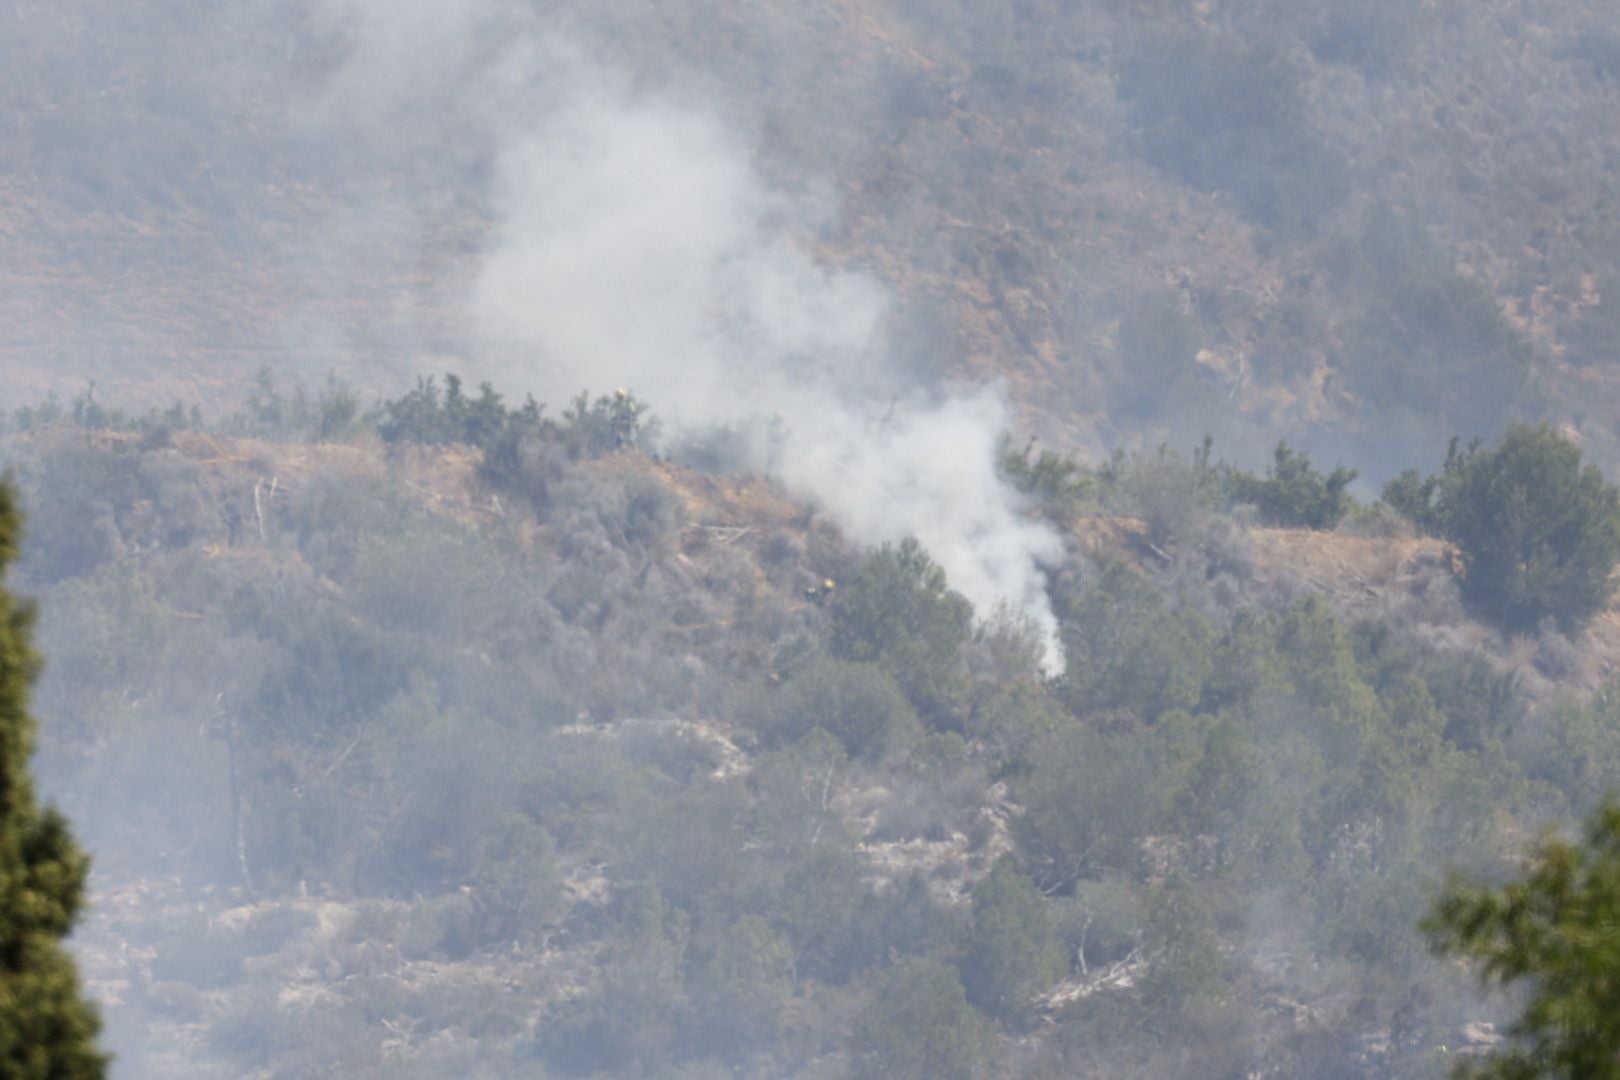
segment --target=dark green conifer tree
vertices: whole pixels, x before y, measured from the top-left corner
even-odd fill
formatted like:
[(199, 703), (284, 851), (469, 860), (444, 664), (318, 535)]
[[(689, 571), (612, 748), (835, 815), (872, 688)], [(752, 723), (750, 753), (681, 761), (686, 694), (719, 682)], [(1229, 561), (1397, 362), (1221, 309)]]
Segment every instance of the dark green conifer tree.
[[(94, 1007), (82, 996), (74, 963), (60, 941), (73, 926), (83, 901), (89, 858), (76, 846), (64, 817), (38, 805), (28, 769), (35, 735), (27, 699), (40, 662), (32, 647), (33, 607), (12, 597), (0, 583), (0, 1074), (6, 1077), (75, 1080), (104, 1076), (106, 1060), (94, 1042), (100, 1023)], [(10, 487), (0, 482), (0, 578), (17, 553), (21, 523)]]
[(960, 969), (968, 999), (990, 1014), (1023, 1025), (1035, 1018), (1035, 995), (1053, 985), (1066, 973), (1067, 965), (1062, 946), (1049, 917), (1046, 900), (1032, 880), (1019, 872), (1011, 855), (1003, 855), (988, 876), (973, 888), (972, 928), (968, 938), (968, 950)]
[(1460, 1080), (1533, 1080), (1544, 1077), (1577, 1080), (1613, 1080), (1620, 1075), (1620, 805), (1611, 796), (1591, 815), (1580, 843), (1549, 836), (1537, 844), (1525, 872), (1499, 889), (1453, 877), (1422, 925), (1435, 951), (1476, 961), (1483, 983), (1523, 987), (1523, 1012), (1510, 1030), (1515, 1039), (1485, 1058), (1463, 1062), (1452, 1074)]

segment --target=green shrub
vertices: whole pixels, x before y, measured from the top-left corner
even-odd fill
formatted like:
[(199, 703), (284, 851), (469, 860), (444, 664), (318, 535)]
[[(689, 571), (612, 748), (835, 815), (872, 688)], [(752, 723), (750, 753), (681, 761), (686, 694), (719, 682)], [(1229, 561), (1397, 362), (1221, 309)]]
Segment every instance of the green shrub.
[(761, 727), (779, 746), (796, 742), (818, 726), (836, 737), (850, 754), (877, 759), (890, 752), (902, 752), (922, 734), (917, 716), (892, 676), (877, 664), (848, 662), (827, 658), (816, 661), (795, 674), (767, 706)]
[(1441, 533), (1458, 545), (1463, 565), (1464, 598), (1508, 629), (1527, 629), (1550, 617), (1567, 629), (1579, 626), (1605, 606), (1614, 588), (1609, 576), (1620, 558), (1620, 494), (1593, 465), (1582, 466), (1580, 448), (1550, 428), (1515, 425), (1490, 449), (1477, 443), (1460, 453), (1454, 443), (1441, 474), (1425, 479), (1406, 472), (1385, 487), (1385, 500), (1419, 524)]
[(1147, 528), (1149, 540), (1156, 545), (1168, 545), (1189, 539), (1215, 505), (1218, 497), (1217, 474), (1209, 465), (1207, 443), (1190, 458), (1167, 446), (1160, 446), (1153, 455), (1133, 455), (1120, 469), (1117, 463), (1111, 470), (1126, 507), (1140, 517)]
[(1517, 732), (1509, 744), (1525, 775), (1553, 786), (1562, 793), (1571, 808), (1584, 813), (1596, 807), (1607, 792), (1620, 789), (1620, 743), (1613, 736), (1620, 722), (1620, 683), (1612, 680), (1587, 703), (1570, 696), (1562, 697), (1538, 717), (1538, 722)]
[(949, 588), (943, 570), (936, 565), (916, 540), (908, 538), (898, 546), (886, 545), (865, 561), (853, 582), (839, 590), (832, 612), (831, 647), (834, 655), (846, 660), (877, 664), (889, 671), (921, 714), (932, 723), (957, 726), (966, 704), (968, 685), (964, 654), (972, 629), (972, 607), (966, 599)]
[(1213, 902), (1191, 881), (1179, 876), (1170, 879), (1148, 896), (1144, 932), (1144, 949), (1150, 964), (1140, 986), (1145, 999), (1153, 1004), (1182, 1009), (1219, 996), (1225, 987), (1227, 964), (1221, 953)]
[(1480, 749), (1490, 741), (1509, 737), (1525, 716), (1526, 706), (1515, 671), (1499, 671), (1482, 655), (1475, 653), (1452, 653), (1430, 658), (1418, 666), (1418, 671), (1444, 718), (1444, 737), (1461, 749)]
[(1274, 452), (1273, 461), (1264, 478), (1239, 470), (1230, 470), (1225, 478), (1229, 502), (1255, 505), (1262, 522), (1272, 525), (1323, 530), (1335, 527), (1354, 503), (1346, 490), (1359, 473), (1339, 465), (1326, 475), (1312, 468), (1308, 454), (1292, 450), (1285, 442), (1279, 442)]
[(585, 391), (572, 401), (558, 422), (544, 417), (544, 408), (529, 396), (520, 407), (509, 408), (490, 383), (482, 383), (477, 398), (466, 395), (460, 377), (447, 373), (442, 394), (435, 378), (420, 379), (415, 389), (397, 399), (382, 402), (372, 419), (384, 443), (429, 445), (464, 444), (484, 451), (481, 475), (485, 481), (503, 489), (524, 488), (536, 459), (545, 459), (535, 444), (556, 446), (571, 460), (595, 458), (635, 445), (639, 438), (651, 438), (654, 422), (647, 417), (645, 406), (624, 390), (592, 400)]
[(472, 867), (477, 917), (474, 928), (476, 942), (499, 945), (533, 939), (560, 909), (563, 895), (562, 874), (556, 862), (554, 843), (545, 830), (524, 814), (512, 814), (477, 840), (478, 852)]
[(692, 1006), (681, 978), (690, 932), (686, 913), (668, 903), (652, 885), (627, 888), (614, 898), (614, 932), (595, 969), (595, 984), (589, 991), (554, 1004), (537, 1030), (533, 1050), (549, 1070), (559, 1075), (643, 1075), (669, 1066), (678, 1056), (678, 1036), (690, 1026)]
[(744, 916), (718, 934), (718, 940), (710, 943), (689, 978), (705, 1049), (735, 1060), (740, 1052), (776, 1037), (781, 1018), (792, 997), (792, 947), (760, 915)]
[(1425, 477), (1418, 469), (1406, 469), (1385, 483), (1380, 497), (1385, 504), (1425, 532), (1443, 534), (1446, 526), (1441, 517), (1437, 497), (1445, 477), (1451, 473), (1452, 462), (1457, 458), (1457, 442), (1453, 439), (1446, 467), (1442, 473)]
[[(277, 387), (270, 368), (261, 368), (243, 410), (226, 420), (223, 426), (230, 433), (262, 438), (323, 442), (339, 440), (353, 435), (362, 425), (360, 399), (346, 383), (334, 375), (313, 395), (302, 385), (295, 387), (290, 396), (284, 395)], [(177, 406), (161, 417), (148, 418), (147, 426), (157, 421), (173, 427), (187, 426), (185, 414)], [(197, 427), (201, 418), (193, 412), (189, 426)], [(83, 410), (75, 406), (76, 419), (81, 411), (88, 416), (91, 408), (88, 403)]]
[(1116, 875), (1077, 883), (1072, 896), (1054, 898), (1052, 920), (1067, 954), (1074, 956), (1086, 970), (1122, 961), (1141, 945), (1144, 916), (1142, 898), (1126, 877)]
[(961, 968), (964, 985), (970, 1000), (990, 1014), (1022, 1025), (1034, 1017), (1034, 996), (1050, 987), (1067, 972), (1067, 963), (1048, 908), (1048, 902), (1030, 879), (1019, 872), (1011, 856), (1003, 856), (985, 879), (972, 889), (973, 922)]
[(855, 1035), (855, 1077), (885, 1080), (972, 1080), (985, 1059), (990, 1037), (989, 1025), (968, 1000), (954, 968), (935, 959), (905, 960), (889, 972), (876, 989), (871, 1007), (859, 1019)]
[(1060, 633), (1068, 665), (1058, 688), (1061, 696), (1072, 710), (1080, 714), (1124, 710), (1149, 723), (1169, 709), (1187, 709), (1198, 705), (1212, 672), (1211, 661), (1214, 634), (1207, 621), (1195, 609), (1170, 606), (1161, 595), (1126, 565), (1112, 562), (1089, 589), (1059, 597)]
[(1076, 459), (1045, 448), (1035, 455), (1033, 438), (1022, 451), (1014, 450), (1008, 441), (1003, 443), (1000, 464), (1002, 472), (1017, 490), (1039, 503), (1042, 508), (1060, 518), (1072, 514), (1090, 493), (1093, 485), (1089, 472)]
[(442, 397), (435, 378), (419, 380), (416, 388), (399, 399), (383, 402), (377, 424), (378, 435), (387, 443), (412, 443), (432, 445), (459, 443), (485, 448), (493, 445), (511, 423), (530, 417), (537, 425), (540, 421), (539, 407), (534, 405), (508, 412), (502, 399), (489, 383), (481, 384), (478, 398), (469, 398), (462, 389), (461, 378), (447, 373)]
[(862, 919), (872, 914), (868, 889), (863, 879), (864, 864), (851, 846), (823, 829), (818, 843), (807, 846), (782, 874), (775, 898), (768, 906), (792, 945), (797, 975), (839, 985), (880, 960), (881, 954), (862, 947), (872, 940), (863, 931)]
[(1062, 888), (1081, 878), (1094, 878), (1109, 870), (1136, 871), (1141, 861), (1140, 841), (1163, 823), (1167, 792), (1158, 744), (1150, 728), (1108, 733), (1079, 728), (1049, 738), (1036, 753), (1034, 768), (1016, 789), (1027, 811), (1016, 823), (1023, 851), (1028, 853), (1044, 887)]

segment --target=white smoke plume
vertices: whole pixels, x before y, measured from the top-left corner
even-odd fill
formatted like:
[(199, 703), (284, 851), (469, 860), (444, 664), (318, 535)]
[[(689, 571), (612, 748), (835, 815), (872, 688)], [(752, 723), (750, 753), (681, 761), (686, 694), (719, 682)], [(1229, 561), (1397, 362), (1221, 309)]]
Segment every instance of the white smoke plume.
[[(1004, 606), (1033, 620), (1046, 640), (1048, 670), (1062, 667), (1042, 567), (1062, 555), (1059, 536), (1017, 512), (1017, 496), (998, 474), (995, 455), (1010, 417), (994, 387), (915, 387), (900, 393), (882, 352), (886, 291), (869, 275), (829, 268), (811, 254), (810, 242), (832, 216), (831, 199), (775, 194), (761, 179), (746, 144), (710, 111), (647, 91), (550, 37), (521, 31), (477, 84), (501, 107), (465, 109), (493, 140), (495, 169), (489, 201), (496, 218), (471, 289), (469, 308), (477, 347), (474, 370), (546, 400), (564, 400), (583, 389), (632, 388), (675, 432), (779, 416), (778, 474), (791, 488), (823, 505), (853, 539), (870, 545), (916, 535), (983, 617)], [(481, 54), (469, 41), (488, 42), (490, 21), (462, 15), (412, 21), (362, 15), (355, 24), (378, 39), (356, 52), (367, 87), (417, 94), (424, 84), (466, 91), (470, 81), (446, 72), (442, 57)], [(399, 80), (397, 63), (412, 46), (399, 35), (413, 24), (434, 29), (433, 60), (419, 81)], [(380, 64), (388, 78), (368, 74)]]
[(1046, 592), (1042, 564), (1054, 564), (1062, 554), (1062, 543), (1052, 530), (1021, 515), (996, 465), (1000, 434), (1009, 420), (1003, 402), (993, 390), (982, 390), (929, 406), (898, 409), (890, 420), (875, 427), (858, 411), (848, 409), (821, 414), (816, 436), (793, 442), (782, 475), (792, 486), (819, 499), (854, 537), (877, 543), (914, 535), (944, 567), (953, 586), (970, 600), (982, 616), (1003, 605), (1033, 621), (1042, 634), (1049, 673), (1062, 670), (1056, 623)]

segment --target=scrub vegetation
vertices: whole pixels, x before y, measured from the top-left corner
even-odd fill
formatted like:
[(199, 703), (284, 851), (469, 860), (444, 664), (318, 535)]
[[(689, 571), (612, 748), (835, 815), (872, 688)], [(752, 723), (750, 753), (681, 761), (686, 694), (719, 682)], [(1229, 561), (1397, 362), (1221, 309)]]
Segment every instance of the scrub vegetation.
[(1600, 0), (756, 0), (55, 2), (0, 4), (0, 531), (0, 1073), (148, 1077), (1222, 1077), (1596, 1076), (1614, 1071), (1616, 795), (1620, 780), (1620, 388), (1619, 35)]
[[(1417, 544), (1392, 510), (1349, 502), (1344, 480), (1283, 445), (1264, 476), (1170, 449), (1089, 467), (1046, 452), (1006, 455), (1031, 514), (1061, 523), (1071, 550), (1050, 581), (1067, 668), (1043, 672), (1036, 631), (1010, 615), (979, 619), (916, 542), (863, 550), (758, 475), (696, 473), (613, 436), (614, 397), (582, 398), (558, 417), (449, 380), (364, 408), (339, 387), (282, 397), (272, 383), (241, 413), (209, 426), (171, 412), (135, 419), (78, 406), (12, 415), (4, 448), (32, 522), (17, 584), (42, 602), (41, 769), (95, 854), (103, 902), (78, 947), (120, 1050), (139, 1068), (171, 1075), (439, 1072), (569, 1075), (1173, 1075), (1202, 1061), (1222, 1073), (1436, 1075), (1508, 1014), (1474, 997), (1466, 974), (1430, 953), (1418, 927), (1449, 870), (1490, 877), (1510, 871), (1525, 835), (1596, 808), (1620, 765), (1610, 734), (1614, 686), (1580, 697), (1515, 673), (1516, 612), (1464, 603), (1482, 570), (1457, 525), (1512, 485), (1460, 481), (1467, 469), (1569, 471), (1570, 513), (1612, 530), (1614, 490), (1553, 432), (1526, 428), (1391, 490), (1397, 510), (1457, 541), (1459, 554), (1379, 583), (1429, 614), (1391, 619), (1331, 583), (1281, 577), (1259, 552), (1265, 542), (1332, 546), (1376, 526), (1392, 547)], [(1601, 647), (1549, 622), (1541, 651)], [(325, 414), (344, 416), (340, 441), (321, 440)]]

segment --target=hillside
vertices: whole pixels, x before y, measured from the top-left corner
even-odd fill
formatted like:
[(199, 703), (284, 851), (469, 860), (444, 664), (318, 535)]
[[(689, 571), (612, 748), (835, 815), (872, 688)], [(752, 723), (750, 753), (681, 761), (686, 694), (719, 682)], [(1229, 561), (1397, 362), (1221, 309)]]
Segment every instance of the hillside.
[[(910, 378), (1004, 379), (1028, 426), (1059, 446), (1096, 452), (1134, 439), (1191, 442), (1206, 430), (1248, 452), (1280, 435), (1382, 474), (1439, 455), (1450, 433), (1490, 435), (1511, 417), (1574, 423), (1604, 462), (1614, 463), (1608, 294), (1620, 277), (1608, 197), (1617, 48), (1600, 9), (1580, 0), (1366, 5), (1154, 4), (1131, 7), (1039, 2), (920, 6), (889, 0), (797, 5), (653, 5), (558, 5), (549, 18), (591, 62), (580, 83), (637, 81), (631, 108), (675, 106), (712, 119), (745, 150), (764, 190), (790, 208), (783, 239), (880, 284), (889, 303), (887, 355)], [(210, 11), (177, 3), (155, 24), (92, 0), (17, 10), (8, 18), (0, 221), (10, 251), (0, 321), (6, 390), (75, 392), (88, 379), (134, 402), (235, 401), (266, 363), (290, 380), (338, 369), (370, 391), (456, 359), (472, 370), (513, 370), (486, 355), (475, 285), (501, 255), (512, 210), (492, 176), (531, 133), (503, 117), (523, 111), (523, 87), (485, 86), (479, 67), (507, 41), (545, 40), (521, 10), (471, 3), (453, 17), (389, 23), (362, 3)], [(436, 67), (417, 54), (436, 35), (456, 45)], [(612, 357), (596, 357), (603, 384), (625, 382)], [(660, 297), (626, 293), (631, 309)], [(533, 388), (554, 392), (542, 365)]]
[(992, 1077), (1432, 1077), (1501, 1043), (1511, 1010), (1418, 929), (1448, 874), (1501, 881), (1536, 835), (1567, 828), (1620, 784), (1620, 515), (1619, 216), (1620, 35), (1596, 0), (1143, 0), (554, 0), (17, 3), (0, 14), (0, 465), (28, 512), (25, 552), (5, 586), (39, 601), (38, 776), (94, 859), (93, 907), (73, 942), (123, 1077), (483, 1076), (988, 1080)]
[(127, 1076), (464, 1075), (865, 1075), (875, 1067), (915, 1076), (912, 1022), (862, 1020), (918, 971), (968, 989), (957, 1020), (991, 1075), (1170, 1075), (1213, 1056), (1251, 1074), (1431, 1075), (1461, 1048), (1492, 1046), (1496, 1006), (1475, 1000), (1462, 973), (1424, 955), (1414, 922), (1445, 866), (1496, 867), (1543, 824), (1591, 804), (1619, 763), (1605, 746), (1620, 614), (1610, 609), (1581, 634), (1504, 638), (1462, 607), (1448, 547), (1373, 516), (1330, 532), (1257, 526), (1246, 514), (1207, 513), (1165, 542), (1116, 498), (1066, 518), (1067, 555), (1052, 577), (1070, 673), (1040, 679), (1029, 626), (976, 619), (902, 550), (859, 551), (810, 506), (757, 474), (707, 472), (592, 440), (589, 414), (535, 429), (515, 474), (491, 470), (493, 450), (383, 440), (362, 426), (332, 443), (159, 425), (124, 431), (58, 424), (11, 436), (4, 450), (33, 511), (23, 586), (43, 602), (42, 777), (96, 855), (93, 911), (75, 943)]

